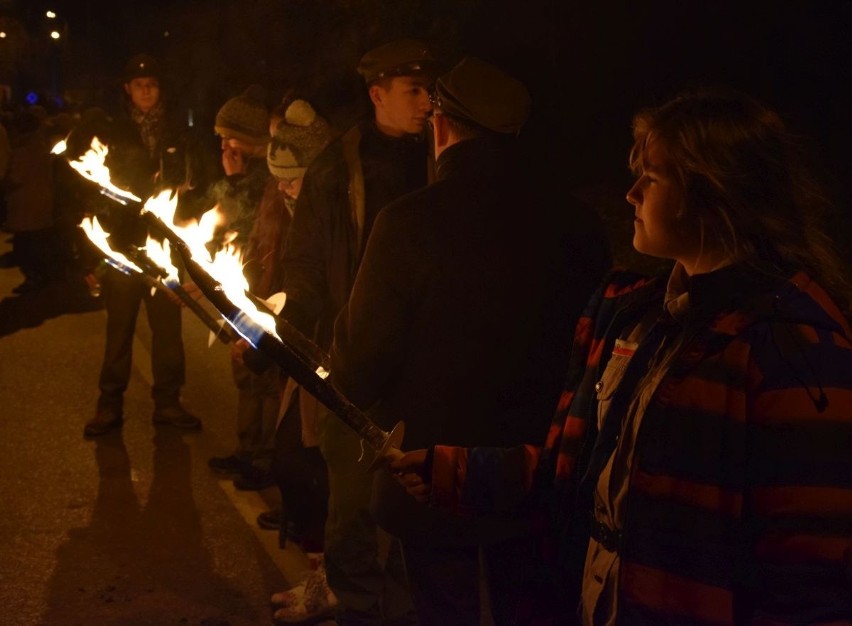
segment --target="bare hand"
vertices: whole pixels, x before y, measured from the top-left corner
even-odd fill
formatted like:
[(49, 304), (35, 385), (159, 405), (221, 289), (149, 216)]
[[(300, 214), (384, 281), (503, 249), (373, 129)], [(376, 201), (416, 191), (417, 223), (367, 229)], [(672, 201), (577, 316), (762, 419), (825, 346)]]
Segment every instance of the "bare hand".
[(245, 173), (247, 163), (241, 150), (228, 146), (222, 150), (222, 163), (226, 176)]
[(405, 453), (391, 461), (389, 466), (396, 479), (416, 501), (425, 504), (429, 502), (431, 493), (431, 483), (424, 479), (422, 475), (427, 454), (426, 448)]
[(230, 355), (233, 360), (242, 365), (244, 364), (243, 354), (249, 349), (250, 345), (245, 339), (240, 339), (230, 344)]

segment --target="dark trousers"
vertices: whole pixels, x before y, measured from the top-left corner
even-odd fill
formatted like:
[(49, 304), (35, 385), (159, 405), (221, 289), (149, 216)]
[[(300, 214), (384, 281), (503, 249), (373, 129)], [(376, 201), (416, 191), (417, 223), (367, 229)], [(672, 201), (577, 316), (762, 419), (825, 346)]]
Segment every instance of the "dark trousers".
[(181, 309), (164, 293), (158, 291), (152, 296), (150, 287), (137, 277), (125, 275), (110, 268), (103, 277), (103, 296), (107, 317), (107, 327), (105, 353), (99, 381), (100, 394), (99, 407), (121, 408), (123, 394), (128, 386), (132, 362), (132, 348), (138, 314), (141, 303), (145, 303), (147, 316), (152, 335), (151, 355), (153, 380), (152, 397), (158, 409), (178, 404), (180, 391), (185, 379), (185, 363), (181, 327)]

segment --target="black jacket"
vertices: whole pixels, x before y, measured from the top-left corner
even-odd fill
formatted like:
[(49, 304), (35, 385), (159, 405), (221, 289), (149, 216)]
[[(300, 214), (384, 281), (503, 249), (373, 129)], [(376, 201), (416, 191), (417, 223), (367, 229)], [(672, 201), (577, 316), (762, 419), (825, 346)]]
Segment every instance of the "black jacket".
[(337, 318), (331, 355), (331, 378), (352, 401), (370, 411), (378, 423), (388, 429), (399, 420), (406, 422), (403, 449), (423, 448), (433, 444), (506, 446), (539, 441), (547, 427), (567, 369), (566, 358), (575, 321), (609, 265), (608, 244), (595, 213), (564, 196), (553, 202), (548, 181), (543, 181), (516, 156), (513, 139), (490, 137), (464, 141), (444, 151), (437, 163), (438, 182), (389, 204), (377, 218), (347, 306)]

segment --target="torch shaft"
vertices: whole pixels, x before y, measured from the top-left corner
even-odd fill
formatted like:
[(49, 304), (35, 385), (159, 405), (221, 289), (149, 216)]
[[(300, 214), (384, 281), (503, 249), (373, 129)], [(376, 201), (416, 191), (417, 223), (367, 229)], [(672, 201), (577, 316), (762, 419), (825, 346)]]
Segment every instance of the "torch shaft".
[(171, 290), (214, 334), (222, 343), (227, 344), (234, 339), (232, 332), (227, 327), (221, 324), (197, 301), (179, 284), (170, 284), (166, 287)]
[[(177, 279), (162, 280), (166, 276), (166, 272), (158, 266), (138, 248), (128, 255), (143, 271), (142, 275), (154, 283), (154, 286), (168, 290), (175, 294), (187, 308), (191, 310), (199, 319), (202, 323), (208, 327), (220, 341), (227, 344), (234, 339), (233, 334), (221, 324), (186, 291)], [(153, 278), (154, 274), (158, 278)]]
[[(164, 236), (179, 253), (189, 275), (205, 296), (239, 334), (256, 348), (271, 358), (290, 376), (363, 438), (369, 446), (384, 455), (388, 452), (389, 444), (398, 445), (395, 437), (383, 430), (355, 405), (338, 389), (319, 371), (327, 369), (329, 359), (317, 346), (282, 317), (269, 313), (276, 321), (277, 337), (265, 331), (229, 299), (218, 282), (194, 259), (188, 246), (169, 226), (153, 213), (142, 210), (142, 217), (151, 228)], [(254, 304), (258, 299), (248, 294)]]

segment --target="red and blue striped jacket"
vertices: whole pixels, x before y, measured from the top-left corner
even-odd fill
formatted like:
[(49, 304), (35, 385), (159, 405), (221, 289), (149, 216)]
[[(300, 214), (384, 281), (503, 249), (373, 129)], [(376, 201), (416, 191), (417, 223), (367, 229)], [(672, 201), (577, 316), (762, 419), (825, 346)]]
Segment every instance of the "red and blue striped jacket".
[[(852, 624), (852, 345), (849, 324), (823, 289), (801, 272), (766, 293), (721, 312), (690, 338), (657, 388), (643, 420), (630, 477), (623, 534), (618, 623), (625, 624)], [(474, 514), (512, 511), (514, 506), (528, 513), (545, 502), (558, 502), (558, 524), (585, 514), (576, 494), (596, 432), (597, 398), (594, 390), (620, 331), (637, 313), (662, 304), (664, 281), (616, 272), (590, 302), (577, 327), (570, 377), (544, 444), (508, 449), (435, 447), (432, 470), (433, 499), (439, 505)]]

